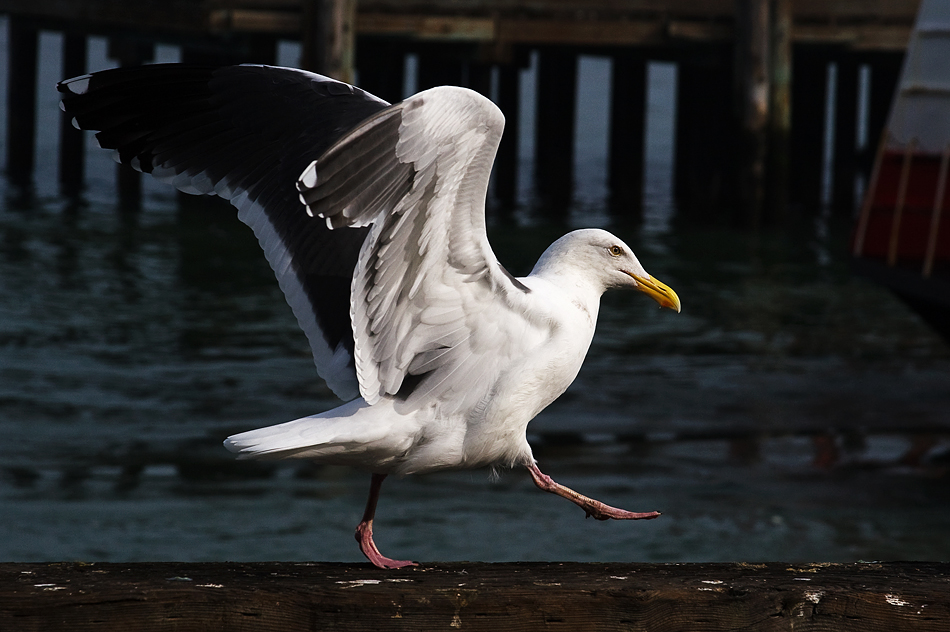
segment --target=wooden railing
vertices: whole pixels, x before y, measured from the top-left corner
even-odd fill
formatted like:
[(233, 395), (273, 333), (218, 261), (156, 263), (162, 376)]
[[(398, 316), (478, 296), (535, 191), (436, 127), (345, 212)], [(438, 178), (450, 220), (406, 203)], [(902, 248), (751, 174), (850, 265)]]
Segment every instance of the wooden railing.
[(950, 563), (911, 563), (801, 564), (776, 562), (697, 564), (459, 563), (426, 565), (398, 571), (383, 571), (364, 564), (279, 563), (0, 564), (0, 628), (6, 632), (142, 631), (291, 630), (531, 630), (574, 631), (622, 630), (679, 631), (834, 630), (838, 632), (945, 632), (950, 624)]

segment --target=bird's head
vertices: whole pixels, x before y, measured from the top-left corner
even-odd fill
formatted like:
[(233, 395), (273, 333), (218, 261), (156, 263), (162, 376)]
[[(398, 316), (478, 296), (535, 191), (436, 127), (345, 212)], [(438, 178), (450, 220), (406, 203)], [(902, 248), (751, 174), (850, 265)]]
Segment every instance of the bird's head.
[(570, 232), (552, 244), (540, 258), (533, 273), (564, 275), (582, 275), (597, 284), (602, 291), (615, 288), (627, 288), (639, 290), (652, 298), (661, 306), (680, 311), (681, 306), (679, 298), (673, 290), (647, 273), (630, 248), (621, 240), (607, 231), (596, 229), (585, 229)]

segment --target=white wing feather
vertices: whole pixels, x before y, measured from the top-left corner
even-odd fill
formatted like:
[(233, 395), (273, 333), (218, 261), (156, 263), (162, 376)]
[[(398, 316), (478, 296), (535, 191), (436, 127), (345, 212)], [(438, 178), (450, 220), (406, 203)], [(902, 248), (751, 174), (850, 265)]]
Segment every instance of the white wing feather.
[[(355, 209), (352, 200), (359, 192), (335, 200), (339, 187), (328, 194), (320, 193), (322, 158), (305, 171), (298, 185), (305, 203), (336, 224), (374, 224), (361, 252), (352, 285), (351, 312), (355, 343), (355, 361), (362, 396), (370, 405), (385, 396), (398, 396), (402, 401), (396, 409), (409, 410), (436, 400), (445, 414), (474, 407), (491, 389), (500, 371), (537, 341), (542, 318), (532, 323), (526, 298), (528, 290), (500, 267), (487, 240), (484, 207), (490, 172), (504, 125), (503, 115), (491, 101), (465, 88), (441, 87), (422, 92), (380, 114), (381, 121), (398, 111), (402, 118), (390, 144), (377, 150), (389, 152), (387, 172), (396, 183), (409, 165), (412, 177), (401, 196), (380, 207)], [(356, 129), (326, 153), (342, 155), (368, 135)], [(392, 189), (381, 177), (373, 186)], [(379, 163), (374, 160), (374, 173), (380, 174)], [(404, 389), (410, 376), (417, 382)], [(346, 221), (339, 221), (344, 208)]]

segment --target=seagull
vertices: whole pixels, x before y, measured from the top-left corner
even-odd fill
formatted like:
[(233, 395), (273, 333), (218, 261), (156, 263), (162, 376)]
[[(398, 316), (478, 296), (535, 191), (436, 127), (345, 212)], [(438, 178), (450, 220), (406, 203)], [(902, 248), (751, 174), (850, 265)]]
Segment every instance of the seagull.
[(631, 288), (678, 312), (681, 302), (673, 290), (647, 273), (628, 245), (605, 230), (590, 229), (571, 231), (546, 249), (529, 275), (515, 279), (496, 259), (486, 235), (485, 204), (491, 168), (504, 126), (503, 114), (488, 98), (466, 88), (446, 86), (426, 90), (392, 105), (356, 87), (299, 69), (252, 65), (222, 66), (158, 64), (107, 70), (59, 82), (62, 108), (80, 129), (95, 130), (100, 147), (114, 150), (117, 160), (191, 194), (219, 195), (237, 208), (238, 218), (253, 230), (299, 324), (309, 341), (318, 373), (344, 404), (329, 411), (228, 437), (223, 445), (241, 458), (297, 458), (358, 468), (371, 474), (370, 496), (355, 535), (364, 556), (379, 568), (399, 568), (416, 564), (383, 556), (373, 541), (373, 522), (382, 483), (386, 477), (465, 468), (525, 466), (537, 487), (570, 500), (596, 519), (636, 520), (656, 518), (659, 512), (634, 512), (612, 507), (559, 484), (540, 470), (525, 436), (528, 423), (569, 387), (579, 371), (593, 337), (602, 293), (611, 288)]

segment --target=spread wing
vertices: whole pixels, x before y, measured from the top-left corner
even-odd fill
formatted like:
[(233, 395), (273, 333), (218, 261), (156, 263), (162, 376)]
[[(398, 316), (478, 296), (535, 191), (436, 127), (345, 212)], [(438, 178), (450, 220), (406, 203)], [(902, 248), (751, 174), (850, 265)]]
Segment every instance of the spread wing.
[(80, 129), (96, 130), (100, 146), (116, 150), (118, 160), (192, 194), (217, 194), (237, 206), (239, 219), (252, 228), (302, 329), (309, 338), (317, 369), (333, 391), (343, 399), (351, 399), (359, 394), (353, 360), (354, 344), (349, 314), (351, 281), (368, 229), (358, 227), (332, 231), (323, 223), (310, 220), (301, 206), (295, 184), (302, 171), (344, 134), (389, 105), (353, 86), (300, 70), (260, 66), (220, 67), (170, 64), (108, 70), (60, 82), (62, 106)]
[(392, 395), (406, 411), (436, 400), (448, 411), (478, 406), (499, 375), (545, 327), (531, 320), (528, 288), (510, 276), (496, 260), (486, 236), (484, 206), (491, 167), (504, 125), (502, 113), (487, 99), (465, 88), (442, 87), (422, 92), (371, 117), (341, 139), (302, 173), (298, 187), (309, 212), (332, 227), (372, 225), (359, 258), (352, 287), (351, 315), (355, 342), (355, 359), (361, 394), (370, 403)]

